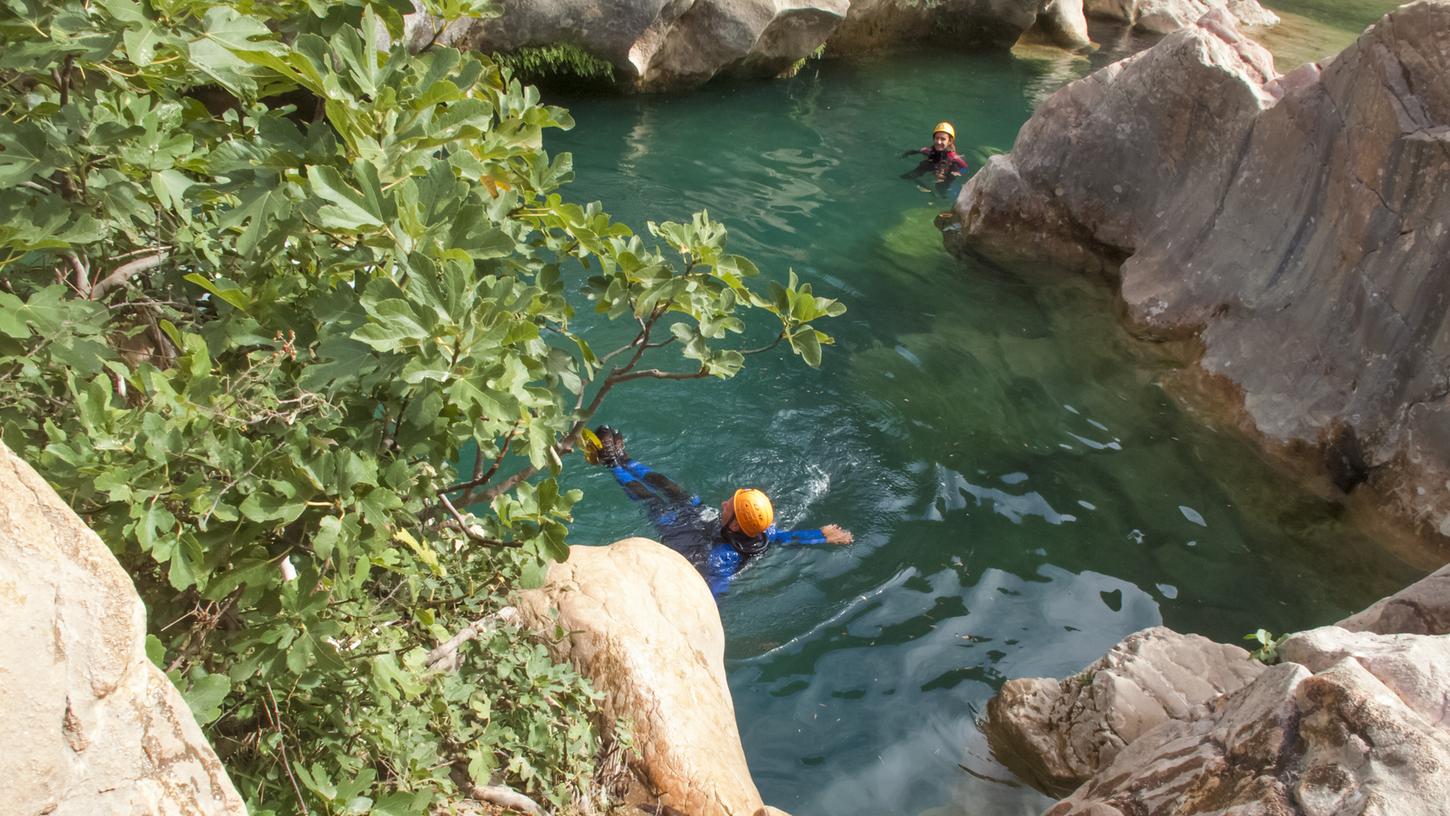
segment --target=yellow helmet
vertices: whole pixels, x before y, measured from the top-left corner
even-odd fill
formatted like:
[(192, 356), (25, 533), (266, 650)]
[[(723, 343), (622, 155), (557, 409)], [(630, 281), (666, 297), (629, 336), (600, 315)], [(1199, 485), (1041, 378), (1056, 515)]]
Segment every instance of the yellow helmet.
[(937, 124), (933, 130), (933, 135), (938, 132), (946, 132), (951, 138), (955, 139), (955, 131), (953, 126), (950, 122), (944, 121)]
[(735, 492), (732, 502), (736, 520), (745, 535), (753, 537), (762, 533), (772, 524), (774, 515), (772, 503), (761, 490), (750, 488), (742, 488)]

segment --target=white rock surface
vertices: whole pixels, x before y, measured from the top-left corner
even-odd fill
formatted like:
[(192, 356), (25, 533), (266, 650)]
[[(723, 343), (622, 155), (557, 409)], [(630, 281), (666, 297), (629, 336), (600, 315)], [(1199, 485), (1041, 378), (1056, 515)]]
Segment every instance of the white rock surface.
[(36, 473), (0, 443), (0, 616), (5, 622), (5, 637), (0, 640), (0, 720), (5, 723), (6, 748), (0, 752), (0, 812), (26, 815), (121, 816), (246, 813), (242, 802), (177, 689), (144, 655), (145, 612), (130, 579), (107, 548)]

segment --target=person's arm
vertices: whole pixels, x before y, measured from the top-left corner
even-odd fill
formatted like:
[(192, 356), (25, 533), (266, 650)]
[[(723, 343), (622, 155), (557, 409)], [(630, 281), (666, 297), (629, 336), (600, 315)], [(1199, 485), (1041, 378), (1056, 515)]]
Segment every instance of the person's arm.
[(704, 576), (713, 596), (717, 599), (727, 591), (731, 581), (744, 564), (744, 557), (728, 543), (719, 543), (712, 548), (705, 565)]
[(967, 173), (968, 167), (968, 163), (958, 154), (953, 152), (950, 157), (954, 168), (954, 172), (961, 174)]
[(921, 148), (908, 150), (903, 152), (902, 156), (907, 157), (926, 154), (930, 148), (924, 147)]
[(826, 525), (819, 529), (807, 529), (788, 531), (772, 530), (768, 532), (770, 543), (784, 545), (813, 545), (826, 544), (843, 545), (852, 543), (853, 537), (851, 533), (837, 525)]

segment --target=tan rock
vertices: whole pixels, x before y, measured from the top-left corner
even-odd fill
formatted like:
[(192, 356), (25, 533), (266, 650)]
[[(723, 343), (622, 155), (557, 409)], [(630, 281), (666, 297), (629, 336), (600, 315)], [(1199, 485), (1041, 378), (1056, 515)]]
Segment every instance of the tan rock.
[(1265, 669), (1237, 646), (1218, 644), (1198, 635), (1183, 635), (1161, 626), (1130, 634), (1101, 659), (1074, 676), (1059, 682), (1041, 678), (1011, 679), (989, 703), (985, 730), (994, 755), (1021, 777), (1048, 794), (1064, 795), (1113, 761), (1120, 751), (1146, 732), (1170, 720), (1190, 721), (1206, 713), (1208, 704), (1221, 695), (1241, 689)]
[(1193, 25), (1205, 14), (1216, 9), (1224, 9), (1239, 25), (1256, 26), (1270, 26), (1279, 23), (1278, 16), (1263, 8), (1257, 0), (1084, 0), (1084, 11), (1090, 16), (1118, 21), (1145, 31), (1160, 33), (1168, 33)]
[(605, 712), (609, 718), (628, 717), (634, 724), (634, 740), (642, 756), (641, 774), (659, 794), (659, 802), (690, 816), (752, 816), (765, 807), (748, 771), (723, 666), (724, 636), (715, 601), (696, 569), (675, 552), (649, 539), (631, 538), (604, 547), (572, 546), (568, 560), (551, 567), (544, 587), (522, 593), (517, 602), (524, 623), (551, 638), (556, 624), (568, 634), (552, 646), (557, 657), (574, 663), (605, 695)]
[(5, 722), (6, 748), (0, 752), (0, 800), (6, 813), (87, 816), (155, 814), (245, 814), (244, 805), (175, 686), (145, 657), (145, 612), (129, 577), (104, 545), (37, 474), (0, 443), (0, 612), (7, 636), (0, 640), (0, 721)]
[(1437, 635), (1450, 634), (1450, 565), (1446, 565), (1412, 585), (1339, 622), (1336, 626), (1351, 631), (1360, 631), (1388, 634), (1400, 633)]
[(1450, 639), (1444, 636), (1378, 635), (1327, 627), (1291, 637), (1280, 652), (1305, 663), (1287, 662), (1270, 668), (1245, 688), (1224, 698), (1205, 716), (1191, 722), (1171, 721), (1145, 734), (1121, 752), (1112, 764), (1047, 812), (1049, 816), (1170, 813), (1180, 816), (1219, 814), (1274, 814), (1316, 816), (1430, 816), (1443, 814), (1450, 799), (1450, 724), (1444, 714), (1450, 691)]

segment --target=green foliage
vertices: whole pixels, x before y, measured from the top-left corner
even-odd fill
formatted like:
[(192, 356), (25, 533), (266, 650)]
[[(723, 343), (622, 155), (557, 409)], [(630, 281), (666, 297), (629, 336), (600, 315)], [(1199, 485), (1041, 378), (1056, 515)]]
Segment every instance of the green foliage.
[(605, 84), (613, 82), (615, 78), (614, 65), (568, 42), (543, 46), (529, 47), (506, 53), (493, 54), (492, 59), (498, 64), (506, 68), (525, 81), (532, 82), (563, 79)]
[(1288, 633), (1275, 637), (1267, 630), (1261, 628), (1244, 636), (1242, 640), (1253, 641), (1259, 644), (1259, 648), (1251, 653), (1251, 657), (1267, 665), (1273, 665), (1279, 662), (1278, 648), (1289, 637)]
[[(725, 229), (700, 213), (687, 224), (649, 224), (649, 242), (593, 205), (566, 201), (571, 159), (540, 149), (543, 130), (573, 123), (492, 61), (444, 48), (376, 50), (375, 43), (400, 39), (405, 2), (358, 0), (0, 0), (0, 432), (107, 541), (134, 578), (152, 617), (147, 654), (177, 682), (256, 813), (416, 813), (457, 792), (460, 780), (505, 782), (562, 808), (593, 795), (598, 694), (509, 626), (460, 646), (458, 670), (436, 671), (428, 652), (474, 621), (492, 616), (551, 559), (563, 558), (576, 491), (561, 491), (557, 478), (578, 434), (612, 389), (633, 380), (734, 376), (746, 357), (782, 342), (813, 366), (828, 339), (813, 322), (844, 310), (795, 278), (767, 282), (750, 261), (725, 251)], [(607, 354), (594, 351), (579, 328), (606, 318), (632, 326), (633, 340)], [(776, 342), (754, 350), (739, 343), (749, 311), (777, 321)], [(479, 3), (448, 1), (431, 10), (479, 13)], [(575, 315), (581, 295), (592, 300), (594, 315)]]

